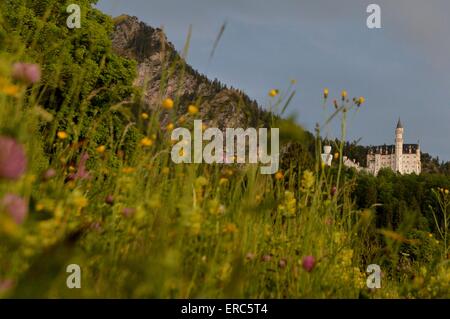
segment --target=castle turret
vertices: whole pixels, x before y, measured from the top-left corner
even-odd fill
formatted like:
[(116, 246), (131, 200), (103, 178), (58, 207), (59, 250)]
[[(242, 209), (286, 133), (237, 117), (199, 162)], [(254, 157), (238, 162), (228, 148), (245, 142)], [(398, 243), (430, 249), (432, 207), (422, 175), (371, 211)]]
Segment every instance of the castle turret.
[(395, 171), (401, 173), (403, 172), (402, 165), (403, 145), (403, 132), (404, 130), (401, 122), (399, 118), (395, 132), (396, 136), (395, 141)]

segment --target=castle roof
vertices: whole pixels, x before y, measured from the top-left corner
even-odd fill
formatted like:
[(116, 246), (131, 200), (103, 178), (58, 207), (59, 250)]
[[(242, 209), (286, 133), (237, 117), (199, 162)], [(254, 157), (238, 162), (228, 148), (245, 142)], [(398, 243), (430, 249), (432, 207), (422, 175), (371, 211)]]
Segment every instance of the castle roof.
[[(384, 154), (382, 155), (391, 154), (395, 154), (395, 145), (388, 145), (384, 144), (386, 145), (372, 146), (369, 149), (369, 153), (376, 154)], [(403, 154), (409, 154), (411, 149), (411, 153), (416, 153), (419, 148), (419, 144), (403, 144)]]
[(395, 128), (400, 129), (398, 128), (403, 128), (403, 126), (401, 122), (400, 117), (397, 124), (397, 127)]

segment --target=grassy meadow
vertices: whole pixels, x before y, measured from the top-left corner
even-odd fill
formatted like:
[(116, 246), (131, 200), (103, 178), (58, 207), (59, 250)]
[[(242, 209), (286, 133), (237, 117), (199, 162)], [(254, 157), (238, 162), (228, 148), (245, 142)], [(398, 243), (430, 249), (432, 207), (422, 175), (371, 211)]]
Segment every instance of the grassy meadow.
[[(258, 165), (246, 164), (174, 164), (170, 157), (172, 142), (169, 135), (175, 127), (191, 127), (194, 119), (200, 119), (201, 99), (190, 105), (186, 114), (179, 115), (179, 97), (165, 95), (165, 85), (175, 68), (182, 68), (184, 62), (180, 61), (166, 69), (161, 76), (160, 104), (147, 108), (143, 102), (143, 88), (133, 87), (135, 63), (112, 53), (109, 35), (113, 26), (113, 20), (91, 7), (91, 1), (82, 1), (86, 21), (80, 30), (68, 30), (65, 26), (65, 1), (6, 1), (1, 2), (0, 35), (0, 297), (11, 298), (305, 298), (450, 298), (450, 267), (448, 261), (448, 212), (450, 197), (446, 189), (436, 189), (438, 231), (427, 234), (427, 259), (409, 259), (403, 252), (406, 245), (422, 248), (421, 243), (404, 235), (410, 231), (408, 221), (396, 229), (379, 228), (376, 223), (375, 207), (357, 207), (353, 195), (356, 176), (341, 165), (347, 115), (364, 111), (364, 99), (349, 100), (346, 92), (319, 92), (316, 107), (326, 107), (330, 121), (342, 121), (343, 136), (332, 167), (326, 167), (320, 162), (321, 132), (330, 124), (326, 122), (315, 131), (316, 153), (309, 164), (297, 163), (283, 167), (275, 175), (261, 175)], [(268, 98), (275, 113), (281, 115), (291, 91), (275, 91), (268, 89)], [(366, 267), (371, 264), (379, 264), (382, 270), (381, 289), (368, 289)], [(77, 263), (81, 268), (81, 289), (68, 289), (66, 266)], [(170, 119), (169, 124), (160, 125), (162, 115)]]

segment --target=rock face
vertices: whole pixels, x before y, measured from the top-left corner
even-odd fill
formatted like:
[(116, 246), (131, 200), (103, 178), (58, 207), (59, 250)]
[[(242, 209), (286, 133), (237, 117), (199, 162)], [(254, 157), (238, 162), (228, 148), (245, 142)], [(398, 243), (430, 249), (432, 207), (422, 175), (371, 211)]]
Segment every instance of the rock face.
[(150, 111), (156, 110), (161, 104), (161, 100), (168, 97), (179, 101), (177, 111), (179, 115), (185, 114), (189, 104), (196, 104), (200, 110), (200, 117), (207, 125), (221, 128), (230, 127), (255, 127), (268, 126), (270, 115), (261, 109), (258, 105), (242, 92), (232, 88), (228, 88), (216, 80), (212, 81), (200, 74), (188, 65), (167, 39), (162, 29), (150, 27), (134, 17), (124, 15), (115, 19), (115, 29), (112, 39), (114, 51), (118, 54), (137, 61), (138, 67), (135, 85), (143, 89), (145, 106)]

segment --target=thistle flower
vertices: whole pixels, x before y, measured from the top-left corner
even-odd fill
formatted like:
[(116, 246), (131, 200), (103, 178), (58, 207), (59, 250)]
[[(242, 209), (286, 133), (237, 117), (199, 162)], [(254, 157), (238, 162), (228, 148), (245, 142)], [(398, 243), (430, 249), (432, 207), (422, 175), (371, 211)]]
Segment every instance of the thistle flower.
[(135, 208), (126, 207), (122, 209), (122, 214), (126, 217), (128, 218), (133, 216), (135, 214), (136, 210)]
[(174, 105), (174, 101), (170, 98), (167, 98), (163, 100), (162, 104), (163, 108), (167, 109), (168, 110), (172, 109)]
[(0, 206), (4, 211), (10, 215), (16, 224), (22, 224), (25, 220), (27, 216), (28, 212), (28, 205), (24, 199), (14, 194), (6, 194), (1, 201)]
[(263, 255), (261, 259), (263, 262), (267, 262), (271, 261), (272, 257), (271, 255)]
[(40, 81), (41, 77), (41, 70), (39, 65), (20, 62), (13, 64), (12, 77), (13, 79), (19, 81), (23, 82), (27, 84), (34, 84)]
[(47, 181), (51, 179), (55, 176), (56, 176), (56, 170), (52, 168), (49, 169), (43, 173), (42, 178), (46, 181)]
[(15, 180), (19, 179), (25, 171), (27, 166), (27, 161), (24, 149), (22, 145), (18, 143), (15, 139), (8, 137), (0, 136), (0, 178)]
[(108, 195), (107, 197), (106, 195), (105, 202), (105, 203), (109, 205), (113, 205), (114, 203), (114, 199), (113, 195)]
[(198, 107), (194, 105), (189, 105), (188, 108), (188, 113), (192, 115), (194, 115), (198, 113), (199, 111)]
[(271, 97), (275, 97), (279, 94), (279, 90), (275, 89), (273, 89), (269, 91), (269, 96)]
[(90, 178), (90, 174), (87, 170), (86, 167), (86, 163), (89, 158), (89, 156), (87, 153), (83, 153), (80, 158), (80, 160), (77, 167), (76, 172), (75, 174), (70, 174), (69, 176), (69, 180), (81, 180), (88, 179)]
[(287, 260), (284, 258), (283, 258), (279, 260), (278, 266), (283, 269), (287, 266)]
[(305, 271), (310, 272), (314, 269), (315, 265), (316, 262), (314, 257), (312, 256), (305, 256), (302, 261), (302, 266)]

